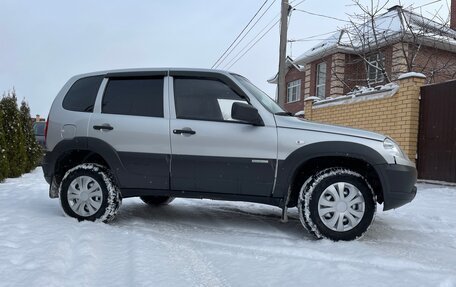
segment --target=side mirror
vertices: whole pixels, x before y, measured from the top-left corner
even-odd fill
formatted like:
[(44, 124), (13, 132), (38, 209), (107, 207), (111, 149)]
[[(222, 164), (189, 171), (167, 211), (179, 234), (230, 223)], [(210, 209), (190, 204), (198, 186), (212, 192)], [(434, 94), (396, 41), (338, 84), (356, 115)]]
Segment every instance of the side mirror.
[(232, 106), (231, 113), (231, 117), (236, 120), (238, 120), (257, 126), (264, 126), (264, 123), (259, 114), (257, 109), (254, 107), (248, 104), (239, 102), (234, 102)]

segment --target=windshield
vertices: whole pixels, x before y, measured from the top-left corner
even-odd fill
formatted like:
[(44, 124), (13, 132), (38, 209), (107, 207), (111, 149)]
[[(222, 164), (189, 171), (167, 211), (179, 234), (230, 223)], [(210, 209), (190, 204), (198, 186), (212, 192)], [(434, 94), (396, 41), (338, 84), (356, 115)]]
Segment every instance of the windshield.
[(279, 113), (287, 113), (271, 98), (264, 92), (250, 82), (250, 81), (243, 77), (237, 74), (233, 75), (236, 79), (240, 81), (241, 85), (251, 93), (266, 109), (272, 113), (276, 114)]

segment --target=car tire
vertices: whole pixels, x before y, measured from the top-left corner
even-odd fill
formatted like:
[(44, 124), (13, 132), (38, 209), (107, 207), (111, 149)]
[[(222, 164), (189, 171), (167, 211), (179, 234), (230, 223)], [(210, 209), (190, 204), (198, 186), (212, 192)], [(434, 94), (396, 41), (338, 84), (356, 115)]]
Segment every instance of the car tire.
[(170, 204), (175, 198), (174, 197), (164, 196), (142, 196), (140, 197), (143, 202), (151, 206), (155, 206), (166, 205)]
[(64, 212), (67, 216), (73, 217), (81, 221), (85, 220), (90, 221), (99, 221), (107, 223), (114, 219), (121, 204), (122, 200), (120, 191), (112, 174), (106, 167), (97, 164), (89, 163), (85, 163), (72, 168), (67, 171), (62, 180), (59, 187), (59, 196), (61, 205)]
[(376, 196), (366, 179), (358, 173), (352, 170), (345, 168), (328, 168), (317, 173), (305, 182), (301, 188), (298, 200), (298, 206), (301, 223), (308, 231), (318, 239), (325, 238), (335, 241), (341, 240), (346, 241), (358, 239), (366, 232), (373, 222), (376, 210)]

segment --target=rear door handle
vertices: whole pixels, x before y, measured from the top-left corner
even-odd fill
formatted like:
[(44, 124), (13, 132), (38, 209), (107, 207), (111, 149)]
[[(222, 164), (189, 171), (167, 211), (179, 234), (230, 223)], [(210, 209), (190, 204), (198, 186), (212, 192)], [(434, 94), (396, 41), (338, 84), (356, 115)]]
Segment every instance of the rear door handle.
[(183, 128), (185, 129), (174, 129), (173, 132), (175, 134), (187, 134), (192, 135), (196, 134), (196, 131), (194, 131), (191, 129), (187, 129)]
[(111, 130), (115, 129), (110, 125), (108, 124), (104, 124), (102, 125), (95, 125), (94, 124), (93, 129), (98, 130)]

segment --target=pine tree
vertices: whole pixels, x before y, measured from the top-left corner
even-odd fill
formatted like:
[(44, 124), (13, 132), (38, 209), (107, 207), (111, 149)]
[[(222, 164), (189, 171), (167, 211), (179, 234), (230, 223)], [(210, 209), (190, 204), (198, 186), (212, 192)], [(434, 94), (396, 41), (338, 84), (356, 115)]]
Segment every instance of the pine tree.
[(26, 159), (25, 168), (24, 172), (29, 172), (35, 168), (39, 163), (41, 159), (42, 155), (42, 150), (41, 148), (36, 140), (30, 116), (30, 109), (27, 102), (23, 100), (20, 107), (20, 119), (25, 141), (26, 151)]
[(26, 159), (26, 151), (25, 140), (22, 127), (21, 126), (20, 114), (18, 109), (15, 91), (14, 90), (3, 97), (0, 104), (3, 114), (2, 126), (5, 133), (6, 151), (9, 166), (8, 173), (8, 177), (18, 177), (25, 171)]
[(8, 176), (9, 168), (6, 150), (5, 132), (4, 131), (2, 121), (3, 123), (3, 109), (0, 109), (0, 182), (2, 181)]

